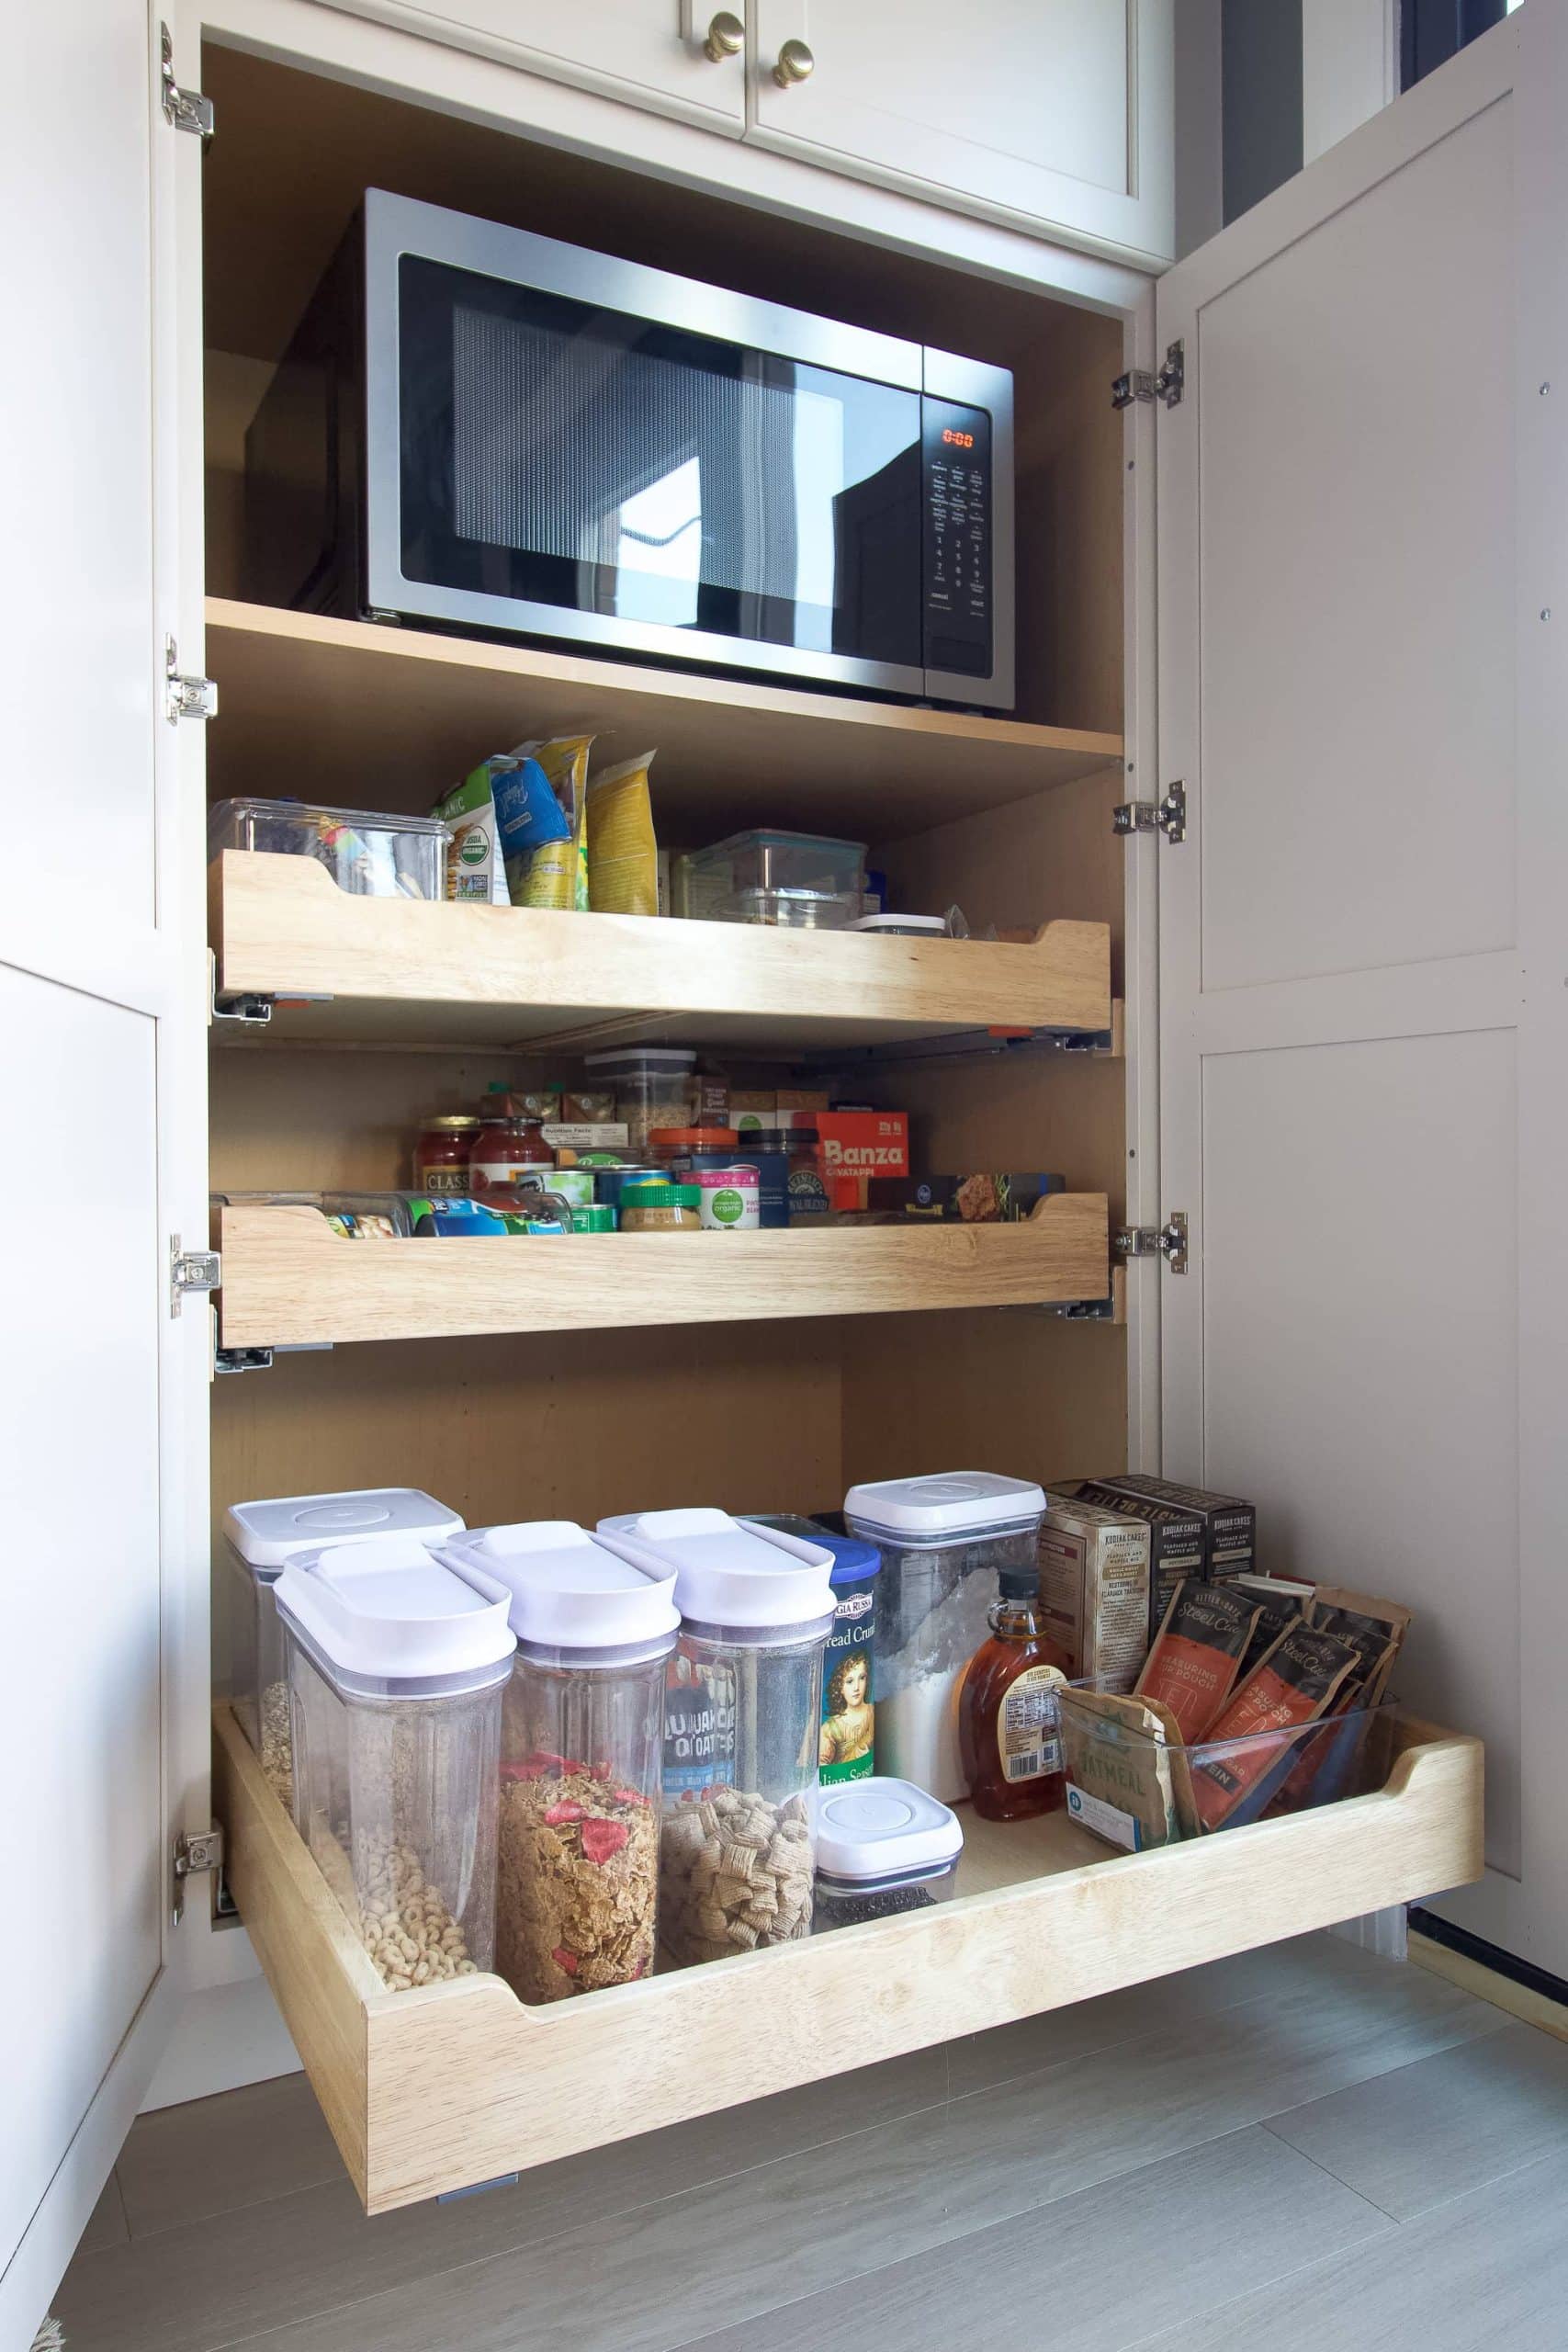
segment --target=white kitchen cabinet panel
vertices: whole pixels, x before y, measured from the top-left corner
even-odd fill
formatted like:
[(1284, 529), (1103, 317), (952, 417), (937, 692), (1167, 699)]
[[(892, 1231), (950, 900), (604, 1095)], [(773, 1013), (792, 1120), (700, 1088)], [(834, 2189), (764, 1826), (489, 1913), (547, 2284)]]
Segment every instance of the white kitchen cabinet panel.
[(1033, 224), (1057, 236), (1158, 266), (1174, 255), (1172, 93), (1173, 10), (1168, 0), (989, 0), (981, 7), (956, 10), (942, 0), (751, 0), (758, 45), (751, 138), (845, 171), (904, 185), (942, 205)]
[(727, 11), (715, 0), (338, 0), (352, 12), (502, 60), (543, 75), (739, 138), (745, 124), (745, 47), (732, 48), (735, 24), (744, 25), (744, 0)]

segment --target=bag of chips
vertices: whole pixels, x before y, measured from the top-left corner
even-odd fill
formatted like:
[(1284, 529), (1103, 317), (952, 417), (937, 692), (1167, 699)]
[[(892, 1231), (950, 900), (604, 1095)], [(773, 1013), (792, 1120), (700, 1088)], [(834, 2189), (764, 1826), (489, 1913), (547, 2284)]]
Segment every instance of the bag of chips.
[(651, 814), (649, 771), (654, 753), (649, 752), (599, 773), (587, 787), (587, 854), (590, 905), (595, 911), (655, 917), (659, 911), (657, 849)]
[(587, 855), (587, 775), (589, 754), (594, 737), (587, 734), (534, 741), (519, 745), (510, 756), (515, 763), (534, 759), (541, 767), (569, 827), (566, 838), (536, 848), (511, 901), (536, 909), (585, 911), (589, 906)]

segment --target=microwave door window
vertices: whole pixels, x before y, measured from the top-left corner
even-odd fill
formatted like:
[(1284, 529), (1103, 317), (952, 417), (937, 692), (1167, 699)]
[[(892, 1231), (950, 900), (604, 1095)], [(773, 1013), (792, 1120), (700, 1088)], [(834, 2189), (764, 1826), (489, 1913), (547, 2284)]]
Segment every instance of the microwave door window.
[(402, 560), (406, 578), (637, 624), (919, 666), (920, 656), (920, 408), (919, 396), (406, 255), (400, 276)]

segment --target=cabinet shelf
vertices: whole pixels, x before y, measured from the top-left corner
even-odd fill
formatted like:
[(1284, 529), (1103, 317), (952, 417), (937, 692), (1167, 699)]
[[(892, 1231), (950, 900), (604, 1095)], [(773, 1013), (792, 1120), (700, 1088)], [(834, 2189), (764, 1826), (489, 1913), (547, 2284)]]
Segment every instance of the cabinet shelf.
[(1104, 1195), (1055, 1193), (1016, 1225), (834, 1226), (828, 1230), (481, 1239), (445, 1242), (419, 1237), (378, 1242), (340, 1238), (314, 1207), (235, 1204), (220, 1209), (221, 1345), (232, 1349), (1055, 1303), (1100, 1298), (1108, 1291), (1109, 1219)]
[(341, 891), (322, 866), (305, 857), (224, 851), (213, 873), (213, 935), (221, 993), (328, 998), (327, 1002), (276, 1003), (265, 1031), (234, 1030), (235, 1040), (524, 1047), (539, 1043), (602, 1045), (630, 1037), (779, 1050), (872, 1045), (997, 1027), (1094, 1034), (1111, 1027), (1110, 933), (1105, 923), (1053, 921), (1029, 944), (798, 932), (759, 926), (365, 898)]
[(486, 1974), (401, 1993), (386, 1992), (226, 1706), (217, 1713), (215, 1804), (225, 1829), (228, 1881), (362, 2200), (374, 2213), (820, 2078), (852, 2048), (861, 2064), (1055, 2008), (1468, 1881), (1481, 1872), (1481, 1745), (1408, 1719), (1395, 1728), (1399, 1749), (1383, 1790), (1287, 1818), (1135, 1855), (1113, 1855), (1061, 1815), (1000, 1828), (968, 1818), (957, 1894), (951, 1903), (540, 2008), (522, 2006), (501, 1979)]
[(422, 811), (481, 758), (531, 737), (594, 730), (615, 759), (657, 747), (653, 781), (656, 824), (695, 842), (738, 823), (788, 820), (879, 842), (1030, 797), (1122, 760), (1122, 737), (638, 666), (209, 598), (206, 610), (206, 665), (220, 685), (219, 713), (209, 737), (210, 769), (223, 795), (299, 793), (344, 804)]

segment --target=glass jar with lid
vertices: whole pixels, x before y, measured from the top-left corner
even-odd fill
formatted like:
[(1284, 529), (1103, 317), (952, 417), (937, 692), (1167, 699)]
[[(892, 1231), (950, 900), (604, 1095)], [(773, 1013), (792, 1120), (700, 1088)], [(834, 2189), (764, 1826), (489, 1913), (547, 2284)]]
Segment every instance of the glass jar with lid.
[(506, 1591), (475, 1569), (447, 1566), (413, 1536), (343, 1545), (290, 1558), (277, 1580), (276, 1605), (288, 1639), (296, 1825), (388, 1988), (397, 1990), (490, 1969), (493, 1957), (501, 1705), (514, 1651)]
[(624, 1234), (669, 1230), (701, 1231), (700, 1193), (696, 1186), (660, 1181), (641, 1180), (620, 1186), (617, 1200), (620, 1231)]
[(834, 1611), (829, 1551), (776, 1530), (741, 1523), (717, 1509), (662, 1510), (602, 1524), (601, 1533), (621, 1536), (631, 1555), (655, 1574), (673, 1570), (682, 1632), (667, 1675), (660, 1882), (660, 1942), (676, 1965), (688, 1964), (807, 1936), (811, 1924), (822, 1662)]
[(497, 1969), (524, 2002), (547, 2004), (650, 1973), (655, 1953), (665, 1668), (679, 1630), (671, 1569), (654, 1574), (627, 1557), (615, 1537), (592, 1535), (570, 1521), (547, 1521), (491, 1528), (443, 1547), (443, 1557), (478, 1566), (508, 1590), (518, 1653), (503, 1702), (498, 1846)]
[(413, 1156), (413, 1191), (423, 1195), (468, 1193), (470, 1149), (482, 1124), (477, 1115), (449, 1114), (430, 1116), (421, 1121)]
[(554, 1155), (545, 1141), (539, 1121), (487, 1113), (472, 1140), (468, 1159), (468, 1183), (474, 1196), (494, 1206), (522, 1208), (524, 1192), (537, 1189), (539, 1170), (554, 1170)]

